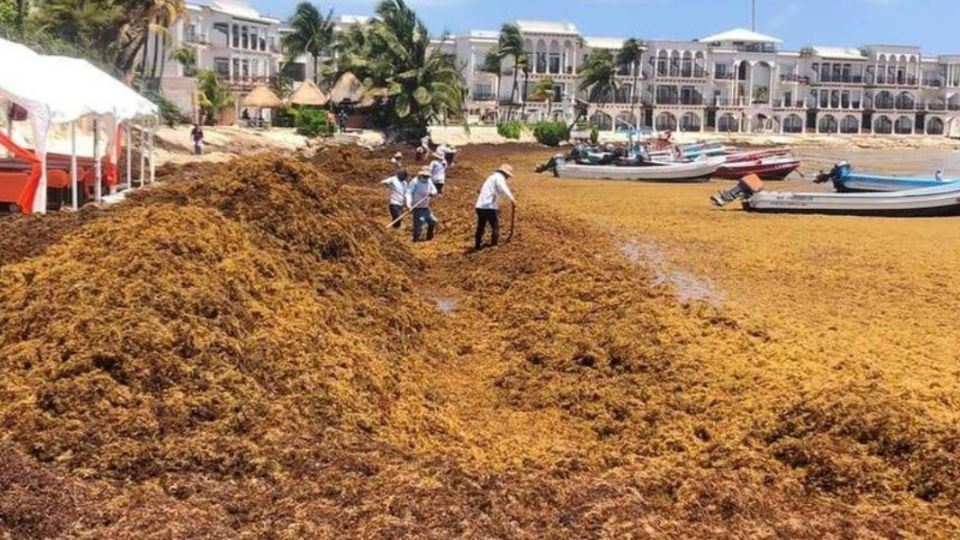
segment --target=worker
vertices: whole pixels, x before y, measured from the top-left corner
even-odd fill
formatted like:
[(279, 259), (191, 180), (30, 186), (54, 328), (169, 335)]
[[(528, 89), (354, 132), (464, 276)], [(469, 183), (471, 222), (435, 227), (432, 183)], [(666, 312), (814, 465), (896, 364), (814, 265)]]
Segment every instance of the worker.
[(491, 225), (492, 233), (492, 246), (497, 246), (499, 239), (499, 199), (501, 195), (507, 197), (515, 209), (516, 201), (507, 184), (507, 179), (513, 177), (513, 168), (508, 164), (503, 164), (483, 183), (476, 204), (477, 224), (475, 236), (475, 249), (480, 251), (487, 224)]
[(433, 240), (437, 220), (431, 211), (430, 204), (432, 198), (438, 195), (438, 191), (431, 179), (431, 170), (426, 166), (419, 171), (416, 179), (410, 181), (406, 193), (405, 205), (413, 211), (413, 241), (419, 243), (423, 226), (427, 224), (427, 233), (426, 240)]
[(202, 129), (198, 123), (195, 123), (191, 132), (191, 138), (193, 142), (194, 146), (194, 153), (197, 155), (201, 155), (203, 152), (203, 148), (204, 134)]
[(935, 178), (937, 182), (944, 182), (944, 173), (943, 169), (938, 169), (935, 174)]
[(401, 228), (402, 219), (400, 219), (403, 213), (408, 185), (407, 186), (408, 172), (401, 167), (397, 174), (386, 179), (380, 182), (389, 189), (389, 210), (394, 229)]
[(457, 150), (451, 145), (443, 144), (438, 146), (437, 151), (440, 155), (442, 155), (448, 169), (453, 165)]
[(402, 152), (398, 151), (390, 159), (391, 163), (395, 165), (399, 169), (403, 169), (403, 156)]
[(445, 182), (447, 165), (446, 157), (438, 151), (434, 154), (434, 158), (429, 167), (430, 177), (437, 190), (438, 195), (442, 195)]
[(419, 162), (423, 162), (426, 157), (428, 153), (426, 149), (422, 146), (418, 146), (415, 151), (415, 161), (419, 163)]

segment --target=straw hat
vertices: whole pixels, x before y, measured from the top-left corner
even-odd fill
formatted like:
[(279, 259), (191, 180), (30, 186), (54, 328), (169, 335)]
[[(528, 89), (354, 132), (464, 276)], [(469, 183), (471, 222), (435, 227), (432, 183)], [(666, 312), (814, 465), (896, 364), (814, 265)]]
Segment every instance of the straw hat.
[(432, 155), (436, 158), (441, 160), (445, 160), (446, 158), (445, 154), (439, 151), (437, 151)]
[(513, 169), (511, 165), (507, 164), (502, 164), (497, 170), (497, 171), (502, 173), (506, 176), (509, 177), (513, 177)]
[(423, 167), (418, 171), (418, 176), (423, 176), (427, 177), (431, 176), (431, 171), (429, 167)]
[(399, 151), (394, 154), (393, 158), (398, 159), (402, 159), (403, 157), (403, 156), (402, 152)]

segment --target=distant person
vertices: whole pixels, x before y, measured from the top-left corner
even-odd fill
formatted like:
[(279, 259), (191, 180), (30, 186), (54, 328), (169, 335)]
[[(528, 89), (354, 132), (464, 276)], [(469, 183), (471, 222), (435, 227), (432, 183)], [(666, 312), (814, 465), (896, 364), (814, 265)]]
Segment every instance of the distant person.
[(425, 160), (428, 153), (426, 149), (422, 146), (418, 146), (415, 151), (415, 160), (418, 162), (422, 162)]
[(437, 152), (443, 155), (445, 161), (448, 169), (453, 166), (457, 150), (453, 146), (442, 144), (437, 148)]
[(204, 134), (202, 129), (199, 124), (194, 124), (191, 133), (191, 138), (193, 142), (194, 146), (194, 151), (195, 155), (201, 155), (203, 152), (204, 138)]
[(390, 159), (391, 163), (395, 165), (399, 169), (403, 169), (403, 156), (402, 152), (397, 151)]
[(434, 153), (434, 158), (429, 167), (431, 180), (436, 187), (437, 193), (442, 195), (446, 177), (447, 162), (444, 155), (439, 152)]
[(427, 225), (427, 241), (433, 240), (437, 221), (430, 208), (431, 199), (439, 194), (430, 177), (431, 173), (430, 168), (424, 167), (419, 172), (416, 179), (410, 181), (407, 190), (405, 204), (413, 210), (413, 241), (418, 243), (421, 239), (421, 233), (424, 225)]
[(492, 231), (491, 246), (498, 246), (500, 228), (499, 227), (499, 200), (501, 195), (507, 197), (515, 208), (516, 201), (507, 184), (507, 179), (513, 177), (513, 170), (511, 166), (503, 163), (493, 174), (487, 178), (482, 186), (475, 206), (477, 217), (477, 224), (475, 236), (475, 249), (479, 251), (482, 247), (483, 239), (488, 223), (491, 227)]
[(346, 111), (342, 109), (338, 115), (338, 119), (339, 127), (341, 132), (345, 132), (347, 128), (347, 125), (349, 117)]
[(406, 200), (408, 172), (401, 168), (396, 174), (380, 182), (389, 189), (389, 197), (388, 202), (389, 210), (394, 229), (400, 229), (402, 220), (400, 219), (403, 213)]
[(249, 121), (250, 119), (250, 115), (248, 109), (244, 108), (241, 114), (241, 119), (244, 120)]
[(936, 181), (940, 182), (944, 182), (945, 181), (944, 177), (944, 173), (943, 169), (938, 169), (935, 174), (935, 177)]

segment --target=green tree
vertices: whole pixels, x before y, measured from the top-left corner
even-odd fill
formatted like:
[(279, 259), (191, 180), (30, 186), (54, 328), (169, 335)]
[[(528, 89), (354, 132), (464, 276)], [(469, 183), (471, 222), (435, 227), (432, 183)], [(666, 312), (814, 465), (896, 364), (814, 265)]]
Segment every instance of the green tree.
[(426, 26), (403, 0), (382, 0), (376, 10), (377, 15), (365, 30), (357, 32), (346, 44), (352, 48), (344, 53), (340, 67), (342, 72), (350, 71), (363, 80), (366, 94), (379, 100), (379, 111), (386, 124), (400, 129), (411, 128), (422, 134), (430, 122), (462, 114), (463, 81), (452, 57), (442, 52), (442, 47), (432, 47)]
[(555, 81), (551, 78), (543, 78), (537, 82), (532, 91), (530, 98), (535, 101), (545, 101), (548, 105), (548, 117), (551, 115), (553, 102)]
[(0, 0), (0, 27), (5, 28), (14, 26), (18, 20), (19, 14), (19, 5), (13, 0)]
[(214, 71), (205, 69), (197, 71), (197, 80), (200, 105), (202, 111), (207, 120), (207, 123), (211, 125), (217, 121), (223, 112), (233, 106), (235, 102), (235, 98), (232, 92), (226, 86), (222, 84)]
[(626, 40), (617, 55), (617, 64), (624, 66), (629, 66), (633, 69), (634, 78), (630, 96), (631, 104), (631, 117), (636, 118), (637, 97), (639, 88), (639, 84), (642, 67), (643, 55), (646, 49), (644, 41), (634, 38)]
[(485, 73), (494, 74), (496, 79), (495, 90), (495, 108), (498, 120), (500, 117), (500, 95), (502, 76), (502, 60), (503, 58), (498, 49), (494, 48), (487, 52), (481, 65), (478, 70)]
[(524, 70), (528, 60), (524, 47), (524, 41), (520, 30), (516, 25), (510, 24), (504, 24), (501, 29), (498, 41), (497, 49), (502, 58), (511, 58), (513, 67), (513, 84), (511, 92), (510, 104), (512, 113), (514, 104), (516, 101), (518, 89), (520, 72)]
[(184, 70), (184, 76), (190, 77), (195, 75), (197, 66), (197, 49), (193, 46), (188, 44), (184, 44), (171, 51), (169, 57), (183, 66)]
[(580, 91), (588, 91), (588, 100), (597, 104), (601, 109), (606, 98), (615, 94), (617, 88), (616, 69), (613, 56), (609, 51), (601, 49), (592, 52), (581, 68), (580, 79)]
[(332, 50), (335, 40), (334, 36), (333, 13), (332, 9), (325, 17), (312, 3), (302, 1), (296, 8), (290, 22), (293, 32), (283, 37), (284, 47), (290, 60), (301, 54), (308, 54), (313, 58), (314, 76), (315, 82), (320, 83), (320, 56)]

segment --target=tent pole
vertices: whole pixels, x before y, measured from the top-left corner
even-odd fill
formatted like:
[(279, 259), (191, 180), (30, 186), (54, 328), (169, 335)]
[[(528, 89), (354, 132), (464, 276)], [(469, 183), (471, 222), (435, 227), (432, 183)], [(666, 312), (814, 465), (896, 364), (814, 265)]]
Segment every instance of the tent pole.
[(139, 133), (140, 153), (140, 170), (139, 179), (142, 188), (146, 185), (145, 173), (146, 169), (146, 151), (145, 140), (146, 142), (145, 130), (142, 126), (138, 128)]
[(93, 124), (94, 129), (93, 140), (93, 156), (95, 164), (95, 187), (94, 191), (96, 204), (100, 204), (102, 201), (102, 165), (100, 157), (99, 144), (99, 140), (100, 122), (99, 118), (95, 118)]
[(151, 127), (149, 134), (150, 162), (149, 160), (150, 170), (150, 182), (152, 185), (155, 181), (155, 160), (154, 137), (154, 133), (155, 129)]
[(132, 123), (130, 123), (125, 130), (126, 171), (126, 179), (127, 189), (132, 189), (132, 153), (131, 149), (132, 141)]
[(76, 211), (78, 208), (78, 173), (77, 169), (76, 124), (77, 121), (73, 121), (71, 124), (71, 197), (72, 208)]

